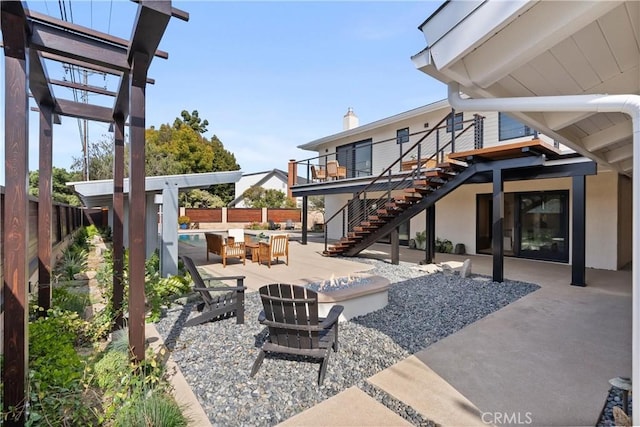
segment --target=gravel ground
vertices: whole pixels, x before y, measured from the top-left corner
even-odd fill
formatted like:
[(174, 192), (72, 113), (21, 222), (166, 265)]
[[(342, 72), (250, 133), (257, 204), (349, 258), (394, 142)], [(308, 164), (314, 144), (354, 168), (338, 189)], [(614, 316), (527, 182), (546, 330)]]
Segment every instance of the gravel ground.
[[(623, 390), (616, 387), (611, 387), (601, 415), (599, 421), (598, 419), (597, 427), (612, 427), (616, 425), (614, 421), (613, 412), (613, 407), (616, 406), (623, 408), (623, 398), (624, 400)], [(633, 414), (632, 407), (633, 400), (631, 395), (629, 393), (628, 400), (628, 414), (631, 419)]]
[(465, 279), (440, 273), (428, 275), (416, 269), (414, 264), (392, 265), (380, 260), (360, 259), (359, 261), (374, 265), (374, 269), (366, 272), (387, 277), (393, 285), (389, 291), (389, 304), (386, 308), (340, 324), (339, 352), (332, 353), (323, 385), (317, 386), (319, 363), (312, 361), (298, 361), (292, 357), (268, 357), (254, 378), (249, 377), (250, 369), (267, 334), (266, 329), (257, 322), (258, 314), (262, 309), (258, 293), (246, 293), (246, 320), (244, 325), (237, 325), (235, 317), (187, 328), (181, 326), (190, 316), (192, 305), (174, 305), (158, 323), (157, 328), (214, 426), (269, 426), (279, 423), (351, 386), (355, 385), (415, 425), (433, 425), (429, 421), (407, 406), (366, 382), (367, 378), (475, 321), (537, 289), (537, 285), (519, 282), (496, 283), (478, 276)]

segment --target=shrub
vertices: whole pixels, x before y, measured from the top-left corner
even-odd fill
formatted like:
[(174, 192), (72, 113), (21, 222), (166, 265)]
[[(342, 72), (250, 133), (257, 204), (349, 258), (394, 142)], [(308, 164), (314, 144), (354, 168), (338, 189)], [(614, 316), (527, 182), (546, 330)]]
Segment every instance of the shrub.
[(86, 308), (89, 304), (89, 299), (88, 295), (71, 291), (67, 285), (63, 285), (52, 288), (52, 306), (64, 311), (74, 312), (83, 317)]
[(436, 238), (436, 251), (442, 253), (451, 253), (453, 249), (453, 245), (451, 241), (446, 239), (444, 239)]
[(119, 411), (114, 422), (114, 427), (136, 427), (159, 426), (165, 426), (180, 427), (187, 426), (187, 420), (182, 413), (181, 409), (174, 400), (162, 392), (154, 391), (148, 397), (136, 400), (130, 405)]
[(87, 264), (88, 253), (86, 249), (76, 244), (73, 244), (63, 251), (62, 256), (55, 269), (56, 273), (64, 280), (74, 280), (76, 274), (86, 270)]
[(75, 313), (50, 310), (49, 317), (36, 320), (29, 325), (29, 364), (30, 404), (27, 425), (65, 426), (70, 425), (95, 425), (95, 415), (83, 401), (84, 388), (82, 382), (86, 362), (79, 357), (74, 348), (77, 330), (80, 320)]

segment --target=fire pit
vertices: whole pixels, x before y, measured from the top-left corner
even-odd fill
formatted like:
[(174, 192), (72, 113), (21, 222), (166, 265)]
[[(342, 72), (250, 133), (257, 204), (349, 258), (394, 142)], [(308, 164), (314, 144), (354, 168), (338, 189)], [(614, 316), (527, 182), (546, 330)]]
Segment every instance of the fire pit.
[(320, 316), (325, 317), (328, 313), (333, 305), (337, 304), (342, 305), (344, 309), (339, 319), (340, 322), (347, 321), (354, 317), (360, 316), (383, 308), (388, 304), (388, 289), (390, 285), (389, 280), (383, 277), (369, 274), (357, 274), (359, 275), (339, 278), (332, 278), (322, 282), (309, 284), (307, 287), (317, 292), (319, 305), (318, 311)]

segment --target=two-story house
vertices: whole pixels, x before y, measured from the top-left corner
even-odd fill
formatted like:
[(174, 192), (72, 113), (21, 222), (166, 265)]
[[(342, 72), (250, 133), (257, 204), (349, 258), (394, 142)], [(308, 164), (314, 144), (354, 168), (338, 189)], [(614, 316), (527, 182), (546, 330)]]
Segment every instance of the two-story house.
[[(406, 245), (419, 233), (426, 231), (432, 241), (438, 238), (464, 245), (466, 252), (472, 254), (492, 254), (498, 241), (504, 255), (572, 264), (574, 255), (578, 258), (578, 269), (589, 267), (616, 270), (631, 261), (631, 222), (627, 207), (632, 187), (628, 177), (595, 164), (507, 114), (496, 112), (453, 112), (448, 102), (444, 100), (354, 128), (351, 109), (346, 115), (342, 132), (303, 144), (299, 148), (317, 152), (316, 156), (297, 163), (298, 175), (309, 177), (310, 183), (294, 186), (293, 194), (299, 196), (324, 194), (328, 252), (355, 255), (374, 241), (388, 241)], [(504, 211), (499, 216), (501, 223), (501, 236), (495, 240), (494, 199), (496, 195), (493, 171), (497, 165), (502, 177), (498, 194), (503, 199)], [(402, 211), (396, 223), (384, 217), (386, 204), (395, 204), (395, 212)], [(326, 168), (335, 161), (345, 171), (339, 177)], [(342, 244), (353, 237), (361, 239), (354, 244)], [(575, 285), (585, 278), (578, 273)], [(471, 165), (478, 170), (469, 173)]]

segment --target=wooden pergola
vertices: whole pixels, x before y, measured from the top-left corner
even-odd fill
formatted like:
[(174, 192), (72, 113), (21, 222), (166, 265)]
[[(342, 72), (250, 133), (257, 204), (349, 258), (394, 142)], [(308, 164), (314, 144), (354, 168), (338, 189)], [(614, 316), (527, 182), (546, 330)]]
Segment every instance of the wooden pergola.
[[(4, 388), (3, 408), (6, 414), (11, 407), (20, 407), (27, 399), (28, 357), (28, 272), (27, 268), (28, 228), (28, 132), (29, 92), (33, 97), (39, 109), (39, 189), (38, 228), (38, 304), (46, 309), (51, 306), (51, 271), (52, 163), (53, 123), (59, 123), (60, 115), (114, 124), (113, 245), (114, 268), (113, 281), (113, 301), (115, 312), (120, 312), (123, 295), (123, 227), (124, 129), (127, 118), (130, 127), (129, 258), (129, 342), (136, 360), (141, 361), (145, 355), (144, 285), (145, 239), (145, 99), (146, 85), (155, 83), (146, 76), (153, 57), (168, 58), (168, 53), (156, 50), (172, 16), (187, 21), (189, 17), (187, 13), (172, 7), (171, 1), (139, 1), (131, 39), (126, 40), (28, 10), (20, 1), (1, 1), (1, 21), (5, 66), (5, 203), (3, 230), (4, 246), (3, 272), (4, 284), (4, 362), (2, 373)], [(91, 86), (48, 79), (44, 59), (73, 65), (120, 77), (118, 92), (112, 92)], [(59, 85), (114, 97), (113, 108), (56, 98), (51, 85)], [(7, 420), (7, 425), (24, 425), (24, 414), (20, 418)], [(121, 313), (116, 320), (116, 327), (124, 326)]]

